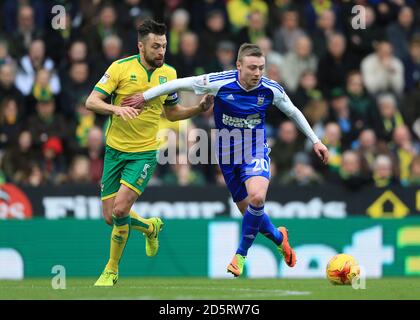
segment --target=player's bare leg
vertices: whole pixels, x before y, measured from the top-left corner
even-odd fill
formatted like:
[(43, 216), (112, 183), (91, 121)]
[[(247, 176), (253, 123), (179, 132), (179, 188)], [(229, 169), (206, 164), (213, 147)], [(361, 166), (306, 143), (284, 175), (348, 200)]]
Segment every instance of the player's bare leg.
[(113, 225), (112, 216), (113, 209), (114, 205), (115, 197), (113, 197), (103, 200), (102, 201), (102, 211), (103, 217), (106, 223), (111, 226)]

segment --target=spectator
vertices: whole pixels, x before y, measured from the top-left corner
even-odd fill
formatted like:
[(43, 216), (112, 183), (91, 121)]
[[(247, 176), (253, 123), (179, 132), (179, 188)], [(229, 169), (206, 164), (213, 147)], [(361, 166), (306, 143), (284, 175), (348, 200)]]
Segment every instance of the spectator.
[(240, 29), (248, 25), (248, 18), (252, 11), (260, 11), (265, 19), (268, 15), (268, 6), (266, 2), (261, 0), (251, 0), (247, 1), (237, 0), (228, 0), (226, 6), (229, 20), (233, 30), (233, 33), (237, 33)]
[(81, 38), (81, 34), (78, 27), (77, 16), (74, 20), (70, 11), (67, 7), (66, 13), (64, 29), (58, 28), (60, 29), (48, 28), (43, 38), (46, 43), (46, 51), (48, 56), (51, 57), (57, 67), (60, 64), (62, 57), (66, 55), (69, 46), (71, 42)]
[(168, 35), (168, 46), (167, 55), (169, 60), (172, 57), (178, 55), (181, 49), (181, 39), (183, 34), (188, 31), (188, 27), (190, 18), (189, 12), (184, 9), (178, 9), (173, 12), (171, 17), (171, 21), (169, 30)]
[(344, 36), (337, 33), (333, 33), (328, 38), (328, 50), (326, 54), (322, 56), (319, 62), (317, 75), (320, 86), (326, 96), (330, 93), (333, 88), (338, 87), (345, 87), (346, 77), (350, 71), (358, 68), (350, 54), (346, 53), (346, 41)]
[(299, 80), (303, 72), (308, 70), (316, 72), (317, 68), (317, 61), (316, 57), (312, 53), (312, 46), (311, 42), (309, 38), (305, 36), (300, 36), (296, 41), (294, 51), (289, 52), (285, 57), (282, 69), (282, 72), (285, 85), (290, 92), (294, 93), (297, 89)]
[(376, 135), (373, 129), (365, 129), (360, 132), (358, 141), (358, 145), (356, 149), (360, 157), (361, 161), (361, 169), (364, 174), (370, 174), (374, 168), (374, 164), (375, 160), (379, 153), (386, 153), (387, 149), (386, 145), (378, 143)]
[(349, 108), (349, 100), (342, 88), (338, 87), (333, 89), (331, 93), (331, 105), (329, 117), (328, 121), (335, 122), (340, 126), (341, 132), (341, 141), (343, 148), (347, 149), (352, 145), (353, 141), (357, 139), (359, 133), (363, 128), (366, 122), (361, 118)]
[(97, 53), (101, 52), (103, 46), (103, 42), (108, 36), (115, 35), (120, 37), (122, 33), (117, 22), (117, 16), (116, 11), (113, 5), (109, 4), (105, 4), (99, 11), (99, 19), (97, 20), (93, 19), (93, 21), (97, 21), (97, 23), (93, 25), (87, 25), (82, 32), (83, 37), (85, 40), (91, 53)]
[(411, 41), (410, 40), (409, 54), (404, 60), (405, 89), (405, 92), (408, 93), (415, 90), (420, 90), (420, 32), (418, 35), (413, 37)]
[(382, 29), (375, 23), (376, 15), (374, 9), (368, 6), (365, 6), (365, 28), (359, 28), (355, 29), (351, 24), (353, 16), (353, 13), (350, 13), (348, 20), (347, 18), (348, 24), (348, 46), (349, 50), (353, 53), (356, 59), (357, 65), (361, 62), (363, 58), (370, 54), (374, 51), (374, 46), (379, 40), (383, 40), (384, 37)]
[(337, 123), (333, 122), (329, 122), (325, 127), (325, 134), (322, 140), (324, 144), (328, 147), (330, 154), (328, 165), (325, 169), (318, 167), (322, 173), (323, 171), (324, 175), (326, 175), (332, 172), (338, 172), (342, 162), (342, 154), (343, 150), (342, 148), (341, 139), (342, 135), (340, 127)]
[(303, 110), (308, 103), (312, 100), (317, 100), (323, 97), (322, 93), (318, 87), (318, 80), (315, 73), (310, 70), (305, 70), (302, 74), (299, 80), (299, 85), (297, 89), (295, 94), (292, 96), (292, 100), (299, 109)]
[(88, 142), (88, 136), (91, 129), (97, 125), (100, 125), (100, 122), (96, 114), (86, 108), (85, 103), (88, 96), (80, 97), (75, 106), (75, 115), (70, 124), (70, 131), (73, 138), (69, 140), (69, 147), (74, 154), (82, 153), (87, 150)]
[(15, 99), (7, 97), (0, 101), (0, 149), (6, 146), (10, 146), (16, 143), (22, 124), (21, 121), (21, 112), (19, 112), (19, 108), (16, 100)]
[(256, 43), (259, 39), (264, 37), (271, 36), (270, 32), (267, 28), (267, 23), (266, 18), (261, 11), (255, 10), (250, 13), (248, 20), (248, 24), (240, 30), (236, 38), (236, 43), (238, 47), (244, 43)]
[(399, 11), (398, 16), (398, 20), (387, 27), (387, 34), (388, 38), (394, 49), (395, 56), (401, 60), (405, 59), (409, 54), (409, 42), (412, 37), (416, 32), (420, 32), (420, 27), (414, 23), (414, 16), (412, 8), (408, 6), (403, 6)]
[(216, 72), (232, 70), (236, 69), (236, 49), (234, 43), (230, 41), (222, 41), (217, 45), (216, 58), (209, 66), (205, 67), (207, 72)]
[(8, 46), (7, 42), (0, 39), (0, 67), (5, 64), (11, 64), (14, 62), (13, 58), (9, 55)]
[(338, 17), (339, 8), (334, 2), (336, 1), (331, 0), (311, 0), (305, 2), (304, 9), (304, 16), (307, 29), (312, 30), (316, 28), (316, 22), (322, 13), (327, 10), (333, 10)]
[(187, 155), (179, 154), (176, 163), (171, 164), (171, 170), (163, 177), (163, 181), (165, 185), (170, 185), (187, 186), (192, 185), (196, 186), (201, 185), (201, 186), (205, 185), (205, 181), (204, 177), (201, 172), (192, 168), (190, 163), (188, 162)]
[(15, 83), (17, 87), (24, 96), (28, 96), (33, 88), (37, 72), (42, 69), (44, 69), (50, 72), (51, 76), (49, 80), (49, 85), (53, 94), (55, 95), (59, 93), (61, 89), (60, 81), (58, 77), (54, 72), (54, 62), (49, 58), (45, 56), (45, 46), (44, 41), (40, 40), (34, 40), (30, 45), (29, 54), (23, 57), (20, 62), (20, 68), (17, 74), (16, 78)]
[(40, 100), (50, 100), (54, 95), (53, 91), (50, 84), (51, 75), (49, 71), (45, 69), (39, 69), (36, 74), (34, 83), (31, 92), (31, 94), (27, 100), (27, 105), (31, 110), (34, 107), (29, 103), (33, 102), (33, 104)]
[(398, 96), (402, 93), (404, 86), (404, 68), (402, 63), (398, 58), (394, 56), (392, 51), (393, 49), (391, 45), (388, 41), (380, 41), (376, 47), (376, 52), (369, 55), (362, 60), (361, 69), (365, 85), (369, 93), (375, 95), (384, 91), (391, 91)]
[[(88, 49), (87, 45), (84, 41), (80, 40), (76, 40), (70, 44), (70, 46), (65, 58), (61, 62), (59, 67), (59, 71), (60, 79), (64, 79), (66, 76), (70, 68), (70, 66), (77, 62), (88, 62)], [(102, 69), (99, 73), (104, 71)]]
[(286, 185), (307, 186), (314, 185), (318, 185), (323, 183), (323, 178), (315, 171), (310, 162), (310, 158), (306, 153), (302, 152), (298, 152), (294, 157), (293, 163), (293, 167), (291, 171), (287, 173), (280, 179), (280, 183)]
[(111, 35), (107, 37), (103, 40), (103, 42), (102, 51), (103, 55), (101, 59), (102, 63), (103, 70), (105, 69), (115, 61), (122, 58), (123, 56), (123, 47), (122, 40), (116, 35)]
[(151, 17), (151, 7), (148, 3), (148, 1), (136, 0), (126, 0), (122, 1), (116, 1), (116, 8), (117, 14), (119, 21), (120, 26), (123, 28), (124, 33), (132, 32), (133, 26), (132, 22), (141, 16), (147, 16)]
[[(15, 99), (20, 107), (23, 109), (24, 103), (23, 97), (21, 93), (17, 88), (15, 84), (16, 74), (16, 69), (14, 64), (5, 64), (0, 66), (0, 97), (9, 97)], [(26, 113), (26, 110), (21, 110), (25, 113)]]
[(281, 69), (279, 69), (277, 65), (272, 63), (268, 63), (265, 68), (266, 70), (266, 77), (267, 77), (272, 80), (277, 82), (278, 83), (283, 84), (284, 82), (281, 73)]
[(228, 31), (226, 19), (223, 10), (212, 10), (206, 14), (205, 23), (206, 24), (205, 29), (200, 36), (200, 46), (204, 61), (212, 61), (217, 58), (215, 54), (220, 42), (229, 41), (231, 40), (231, 36)]
[(36, 152), (34, 148), (33, 149), (32, 137), (29, 131), (23, 131), (19, 134), (18, 143), (10, 145), (8, 149), (5, 152), (3, 159), (3, 170), (8, 180), (16, 183), (20, 183), (24, 181), (25, 177), (29, 175), (31, 171), (31, 165), (37, 161), (38, 157)]
[(379, 115), (375, 119), (373, 126), (378, 139), (382, 140), (386, 142), (390, 142), (392, 137), (393, 132), (396, 127), (403, 126), (405, 122), (400, 112), (397, 107), (397, 103), (395, 97), (391, 94), (383, 94), (377, 97), (377, 101), (378, 111)]
[(23, 177), (21, 184), (25, 186), (36, 187), (38, 187), (47, 183), (46, 179), (40, 166), (38, 163), (31, 163), (30, 166), (29, 170)]
[(317, 23), (317, 28), (312, 31), (311, 35), (312, 43), (315, 45), (313, 50), (315, 55), (320, 58), (324, 56), (327, 52), (328, 45), (327, 45), (329, 37), (336, 33), (335, 28), (336, 18), (335, 14), (333, 10), (325, 10), (318, 16)]
[(347, 189), (353, 191), (357, 191), (364, 187), (372, 184), (372, 180), (371, 176), (366, 174), (362, 172), (361, 168), (361, 160), (359, 154), (354, 151), (348, 150), (343, 153), (342, 158), (342, 163), (340, 167), (338, 172), (332, 172), (329, 178), (329, 182), (343, 186)]
[(413, 159), (410, 165), (410, 174), (406, 185), (411, 186), (420, 186), (420, 155), (416, 155)]
[[(328, 106), (326, 101), (320, 97), (315, 97), (311, 100), (304, 107), (303, 113), (317, 136), (322, 138), (325, 134), (325, 123), (328, 117)], [(308, 138), (305, 143), (305, 148), (308, 152), (312, 152), (312, 143)]]
[(173, 62), (174, 67), (177, 71), (178, 76), (179, 78), (203, 74), (204, 72), (204, 63), (198, 53), (199, 49), (199, 43), (197, 34), (190, 32), (186, 32), (182, 34), (181, 39), (180, 53), (174, 57)]
[(32, 115), (28, 120), (27, 126), (32, 136), (35, 148), (40, 148), (49, 138), (54, 136), (59, 137), (60, 141), (65, 141), (68, 135), (66, 123), (62, 115), (58, 114), (55, 114), (55, 102), (53, 98), (49, 98), (51, 99), (38, 101), (36, 105), (36, 114)]
[(355, 113), (359, 117), (363, 119), (367, 124), (371, 124), (373, 120), (374, 116), (375, 108), (374, 100), (372, 98), (367, 92), (363, 84), (363, 79), (360, 71), (350, 71), (347, 76), (346, 87), (346, 92), (350, 109), (350, 111)]
[(70, 68), (69, 73), (65, 79), (63, 91), (61, 97), (61, 110), (64, 115), (69, 119), (74, 118), (76, 114), (75, 110), (78, 103), (82, 98), (88, 96), (92, 89), (89, 77), (89, 65), (84, 62), (79, 62), (73, 64)]
[(272, 161), (276, 167), (279, 176), (283, 176), (283, 175), (291, 170), (293, 163), (293, 159), (295, 154), (299, 151), (303, 150), (303, 144), (300, 138), (299, 138), (297, 129), (294, 123), (290, 121), (285, 121), (280, 124), (278, 131), (278, 139), (274, 143), (271, 149), (271, 153), (270, 153)]
[[(272, 49), (272, 41), (267, 37), (263, 37), (258, 39), (256, 44), (259, 46), (264, 55), (266, 59), (266, 72), (268, 72), (269, 66), (273, 66), (274, 65), (278, 70), (279, 75), (281, 73), (281, 69), (284, 59), (282, 55)], [(269, 78), (271, 79), (276, 81), (276, 80), (270, 77)]]
[(5, 182), (6, 184), (6, 176), (3, 169), (2, 158), (2, 154), (0, 154), (0, 186), (4, 184)]
[(9, 40), (10, 48), (10, 52), (13, 57), (19, 58), (23, 57), (25, 53), (29, 51), (32, 44), (35, 40), (42, 38), (44, 34), (42, 30), (36, 27), (34, 17), (34, 11), (31, 6), (27, 5), (22, 5), (18, 10), (17, 22), (18, 24), (17, 28), (13, 31)]
[(95, 126), (89, 130), (88, 136), (87, 149), (87, 154), (89, 162), (89, 173), (90, 181), (98, 185), (99, 185), (101, 180), (103, 168), (104, 144), (104, 136), (102, 131), (99, 127)]
[(391, 150), (397, 162), (400, 182), (403, 184), (407, 184), (409, 179), (410, 173), (410, 165), (413, 159), (419, 150), (419, 146), (414, 143), (413, 142), (409, 129), (405, 126), (399, 126), (401, 127), (396, 127), (393, 133), (393, 138), (391, 146)]
[(91, 182), (90, 177), (89, 159), (85, 156), (81, 155), (77, 155), (72, 161), (69, 171), (68, 180), (67, 182), (71, 183), (82, 184), (86, 184)]
[(40, 163), (41, 169), (45, 178), (48, 183), (56, 185), (62, 184), (66, 181), (67, 177), (66, 173), (67, 173), (66, 167), (65, 160), (63, 156), (64, 149), (60, 138), (54, 136), (50, 136), (42, 146), (42, 157)]
[(391, 159), (389, 156), (380, 154), (376, 159), (375, 158), (373, 175), (374, 185), (379, 188), (383, 188), (392, 186), (396, 186), (400, 185), (397, 178), (395, 176), (393, 170), (393, 164)]
[(279, 27), (275, 32), (273, 37), (274, 49), (281, 54), (284, 55), (295, 50), (297, 40), (302, 37), (306, 35), (304, 31), (299, 27), (299, 15), (297, 11), (291, 10), (283, 12), (281, 19), (281, 23)]

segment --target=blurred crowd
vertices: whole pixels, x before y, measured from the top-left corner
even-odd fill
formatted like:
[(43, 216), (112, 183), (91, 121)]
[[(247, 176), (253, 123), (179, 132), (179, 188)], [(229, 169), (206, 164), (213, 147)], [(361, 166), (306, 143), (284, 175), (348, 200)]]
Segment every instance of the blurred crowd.
[[(93, 87), (113, 61), (138, 53), (136, 26), (149, 17), (164, 22), (168, 25), (166, 62), (176, 69), (179, 77), (235, 69), (236, 52), (242, 42), (257, 43), (266, 55), (266, 76), (280, 83), (298, 108), (302, 111), (317, 134), (330, 149), (331, 157), (328, 166), (322, 166), (311, 151), (311, 145), (288, 118), (274, 107), (269, 110), (266, 118), (273, 184), (300, 185), (338, 184), (355, 191), (366, 185), (385, 187), (395, 185), (420, 186), (420, 3), (414, 0), (366, 0), (344, 1), (322, 0), (203, 0), (199, 1), (167, 0), (122, 0), (118, 1), (90, 0), (0, 0), (0, 183), (9, 181), (23, 185), (37, 186), (47, 184), (59, 185), (69, 183), (100, 183), (103, 168), (104, 134), (107, 118), (89, 112), (83, 104)], [(186, 153), (179, 151), (177, 165), (160, 165), (150, 183), (156, 185), (186, 185), (225, 184), (217, 165), (190, 165), (186, 159)], [(192, 129), (199, 128), (209, 131), (215, 126), (210, 111), (193, 119), (173, 124), (162, 117), (161, 128), (174, 130), (179, 137), (187, 136)], [(57, 4), (66, 7), (65, 29), (53, 29), (51, 8)], [(182, 105), (194, 105), (199, 98), (191, 94), (181, 93)], [(169, 143), (162, 143), (161, 157), (165, 155)], [(175, 143), (178, 150), (184, 150), (179, 138)], [(355, 5), (363, 6), (363, 11), (352, 11)]]

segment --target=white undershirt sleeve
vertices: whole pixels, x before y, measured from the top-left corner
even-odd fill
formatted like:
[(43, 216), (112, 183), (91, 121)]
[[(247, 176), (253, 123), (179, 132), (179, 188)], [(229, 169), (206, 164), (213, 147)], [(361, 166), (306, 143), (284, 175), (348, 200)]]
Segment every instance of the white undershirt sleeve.
[(316, 143), (320, 141), (314, 132), (311, 127), (302, 113), (292, 102), (286, 93), (278, 91), (278, 93), (275, 93), (274, 104), (277, 107), (291, 119), (292, 119), (301, 132), (303, 132), (312, 143)]
[(146, 101), (148, 101), (157, 97), (163, 95), (179, 91), (193, 91), (197, 94), (204, 94), (208, 92), (208, 88), (204, 85), (203, 85), (206, 74), (202, 76), (190, 77), (176, 79), (152, 88), (144, 92), (143, 96)]

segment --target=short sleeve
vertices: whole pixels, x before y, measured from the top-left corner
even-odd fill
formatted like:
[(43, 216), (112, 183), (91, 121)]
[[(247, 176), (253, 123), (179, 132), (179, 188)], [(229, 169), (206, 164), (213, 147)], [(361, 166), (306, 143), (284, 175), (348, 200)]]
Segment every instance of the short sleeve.
[(95, 90), (102, 93), (107, 96), (111, 95), (114, 92), (118, 86), (120, 75), (120, 69), (117, 63), (115, 62), (110, 66), (102, 77), (95, 86), (94, 89)]

